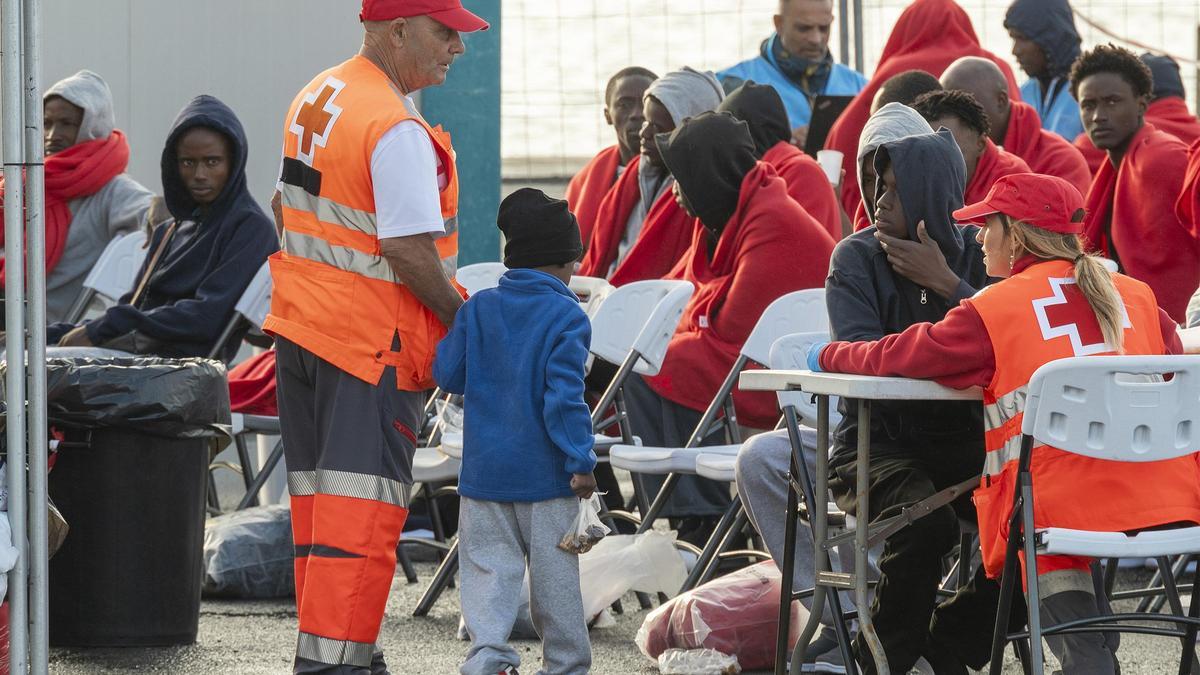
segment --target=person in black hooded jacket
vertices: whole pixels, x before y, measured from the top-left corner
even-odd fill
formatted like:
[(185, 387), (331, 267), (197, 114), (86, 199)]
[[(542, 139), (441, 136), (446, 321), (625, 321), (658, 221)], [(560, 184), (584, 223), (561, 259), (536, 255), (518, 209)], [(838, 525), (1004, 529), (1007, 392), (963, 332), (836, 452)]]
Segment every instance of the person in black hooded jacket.
[[(61, 322), (48, 327), (48, 344), (68, 347), (125, 346), (130, 342), (124, 338), (135, 331), (146, 339), (147, 353), (167, 357), (208, 357), (234, 313), (234, 306), (268, 256), (278, 250), (278, 238), (270, 218), (250, 196), (245, 175), (248, 146), (244, 128), (231, 108), (212, 96), (198, 96), (182, 109), (171, 128), (162, 154), (161, 169), (165, 202), (173, 218), (155, 229), (134, 288), (98, 318), (77, 326)], [(222, 345), (218, 357), (228, 362), (236, 352), (244, 330)]]
[[(936, 321), (988, 281), (973, 226), (956, 226), (950, 213), (961, 207), (965, 181), (965, 163), (948, 129), (882, 144), (873, 163), (880, 179), (877, 191), (875, 225), (846, 238), (835, 250), (826, 287), (831, 333), (834, 340), (875, 340), (921, 322)], [(886, 539), (879, 563), (881, 578), (870, 610), (892, 672), (907, 672), (922, 655), (938, 673), (964, 673), (963, 664), (979, 667), (987, 661), (998, 588), (981, 573), (954, 599), (938, 608), (935, 595), (941, 574), (941, 560), (957, 544), (958, 514), (974, 517), (970, 502), (965, 498), (936, 510)], [(871, 409), (870, 520), (889, 517), (939, 491), (977, 476), (983, 467), (982, 408), (975, 402), (875, 402)], [(888, 242), (894, 239), (935, 242), (952, 272), (963, 281), (949, 298), (913, 282), (895, 270), (888, 258)], [(857, 401), (841, 400), (842, 420), (834, 432), (830, 466), (830, 488), (840, 507), (853, 514), (856, 498)], [(857, 657), (868, 672), (875, 672), (869, 652), (860, 639), (855, 642)]]
[(1074, 23), (1072, 10), (1067, 0), (1015, 0), (1006, 12), (1004, 24), (1014, 42), (1012, 52), (1022, 68), (1031, 78), (1020, 87), (1021, 99), (1036, 109), (1045, 129), (1059, 134), (1069, 141), (1073, 141), (1083, 130), (1078, 104), (1070, 92), (1069, 74), (1071, 66), (1081, 53), (1081, 39)]

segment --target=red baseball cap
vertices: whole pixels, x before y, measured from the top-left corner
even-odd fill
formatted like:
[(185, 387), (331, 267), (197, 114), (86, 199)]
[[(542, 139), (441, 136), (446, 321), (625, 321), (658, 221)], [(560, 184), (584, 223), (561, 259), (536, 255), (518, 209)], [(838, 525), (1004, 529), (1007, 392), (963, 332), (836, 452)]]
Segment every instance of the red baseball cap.
[(489, 29), (489, 24), (481, 18), (463, 7), (461, 0), (363, 0), (360, 21), (381, 21), (425, 15), (454, 30), (465, 33)]
[(1064, 234), (1079, 234), (1083, 232), (1084, 198), (1072, 184), (1058, 177), (1033, 173), (1020, 173), (1004, 176), (996, 180), (986, 197), (979, 202), (954, 211), (953, 216), (957, 221), (982, 224), (988, 215), (999, 213), (1041, 229)]

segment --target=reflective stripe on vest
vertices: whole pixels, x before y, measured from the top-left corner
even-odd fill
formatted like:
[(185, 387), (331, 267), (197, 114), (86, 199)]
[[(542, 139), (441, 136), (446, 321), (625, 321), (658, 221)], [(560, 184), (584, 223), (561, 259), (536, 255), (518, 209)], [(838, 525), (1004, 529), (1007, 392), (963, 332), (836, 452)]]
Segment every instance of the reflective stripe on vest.
[(346, 665), (365, 668), (370, 667), (375, 649), (374, 643), (364, 643), (347, 640), (335, 640), (304, 632), (299, 632), (296, 651), (297, 656), (308, 660), (327, 665)]
[(311, 194), (301, 187), (284, 183), (281, 187), (281, 201), (284, 206), (313, 214), (319, 220), (326, 223), (337, 224), (374, 237), (377, 233), (377, 223), (375, 214), (346, 206), (326, 198)]
[[(332, 244), (326, 240), (297, 232), (285, 230), (282, 239), (282, 250), (289, 255), (328, 265), (337, 269), (369, 278), (395, 284), (403, 283), (395, 274), (384, 257), (360, 251), (353, 248)], [(453, 255), (440, 259), (442, 270), (449, 280), (455, 275), (457, 256)]]

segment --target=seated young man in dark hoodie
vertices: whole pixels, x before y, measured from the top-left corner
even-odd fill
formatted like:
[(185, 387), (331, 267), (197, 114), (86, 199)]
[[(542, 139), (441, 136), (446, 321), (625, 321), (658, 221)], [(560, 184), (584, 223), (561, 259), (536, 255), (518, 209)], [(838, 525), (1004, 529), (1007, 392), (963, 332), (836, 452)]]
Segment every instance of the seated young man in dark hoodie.
[[(847, 239), (835, 251), (826, 288), (832, 337), (849, 341), (875, 340), (917, 323), (938, 321), (968, 293), (987, 282), (975, 226), (956, 226), (950, 214), (961, 205), (967, 175), (964, 160), (948, 129), (937, 133), (913, 136), (881, 145), (873, 161), (877, 174), (875, 231), (869, 228)], [(881, 576), (870, 611), (892, 672), (907, 672), (922, 655), (938, 673), (967, 673), (965, 666), (979, 668), (988, 661), (998, 586), (977, 569), (972, 581), (951, 600), (938, 606), (936, 592), (941, 576), (940, 562), (957, 543), (958, 517), (973, 517), (973, 505), (964, 497), (931, 513), (886, 539), (879, 563)], [(941, 490), (977, 476), (983, 467), (982, 411), (978, 403), (916, 402), (876, 402), (871, 411), (870, 520), (889, 517)], [(834, 435), (829, 485), (839, 506), (852, 513), (856, 497), (857, 401), (843, 399), (839, 407), (843, 417)], [(951, 271), (962, 281), (946, 297), (898, 272), (888, 253), (893, 244), (901, 242), (936, 244)], [(866, 673), (875, 672), (874, 664), (862, 638), (855, 640), (855, 652)]]
[[(273, 222), (249, 194), (246, 182), (247, 142), (243, 126), (230, 108), (212, 96), (202, 95), (192, 100), (177, 116), (164, 148), (161, 162), (164, 199), (173, 218), (155, 228), (134, 288), (98, 318), (79, 325), (58, 322), (47, 329), (47, 344), (63, 347), (104, 347), (168, 357), (208, 357), (232, 316), (236, 303), (264, 262), (279, 246)], [(236, 352), (244, 330), (230, 339), (217, 357), (228, 362)]]

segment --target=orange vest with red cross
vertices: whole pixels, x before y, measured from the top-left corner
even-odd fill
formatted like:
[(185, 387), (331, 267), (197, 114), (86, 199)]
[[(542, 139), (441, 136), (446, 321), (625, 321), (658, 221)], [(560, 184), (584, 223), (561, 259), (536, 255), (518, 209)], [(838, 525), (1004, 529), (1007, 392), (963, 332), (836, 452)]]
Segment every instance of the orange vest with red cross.
[[(986, 458), (981, 485), (974, 493), (984, 565), (989, 577), (997, 577), (1002, 571), (1022, 440), (1021, 428), (1028, 384), (1037, 368), (1051, 361), (1077, 356), (1110, 355), (1115, 353), (1104, 343), (1096, 317), (1075, 282), (1073, 264), (1062, 259), (1034, 264), (1012, 277), (985, 289), (968, 301), (983, 319), (995, 357), (995, 374), (983, 392)], [(1039, 528), (1051, 526), (1085, 530), (1126, 532), (1174, 522), (1200, 522), (1200, 466), (1195, 455), (1157, 462), (1123, 463), (1075, 455), (1035, 441), (1031, 462), (1034, 492), (1034, 524)], [(1147, 284), (1119, 274), (1112, 276), (1125, 307), (1124, 354), (1163, 354), (1165, 349), (1156, 300)], [(1039, 573), (1054, 571), (1054, 557), (1039, 563)], [(1076, 566), (1067, 558), (1059, 557), (1059, 568)]]
[[(456, 268), (458, 181), (449, 133), (429, 125), (379, 68), (362, 56), (357, 56), (316, 76), (295, 98), (285, 120), (281, 194), (283, 229), (281, 251), (270, 258), (273, 286), (271, 309), (263, 330), (286, 338), (346, 372), (372, 384), (378, 384), (386, 367), (395, 366), (399, 389), (418, 391), (432, 387), (431, 366), (436, 344), (446, 333), (443, 325), (395, 275), (380, 250), (370, 163), (374, 148), (383, 135), (399, 122), (413, 120), (429, 133), (439, 162), (440, 206), (446, 232), (435, 241), (447, 277), (452, 279)], [(399, 350), (392, 349), (398, 335)]]

